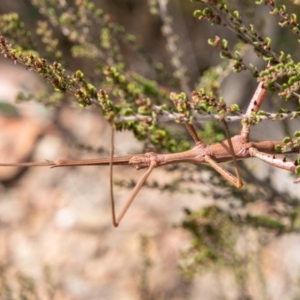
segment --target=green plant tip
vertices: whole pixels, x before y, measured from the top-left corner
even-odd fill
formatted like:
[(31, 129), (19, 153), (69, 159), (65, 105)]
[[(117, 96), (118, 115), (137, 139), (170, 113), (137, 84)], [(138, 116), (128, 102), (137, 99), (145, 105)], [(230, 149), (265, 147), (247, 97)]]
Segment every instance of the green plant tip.
[(201, 10), (196, 10), (195, 12), (194, 10), (193, 17), (198, 18), (202, 16), (203, 15)]
[(283, 143), (287, 144), (288, 143), (292, 141), (293, 140), (289, 137), (286, 137), (283, 139)]

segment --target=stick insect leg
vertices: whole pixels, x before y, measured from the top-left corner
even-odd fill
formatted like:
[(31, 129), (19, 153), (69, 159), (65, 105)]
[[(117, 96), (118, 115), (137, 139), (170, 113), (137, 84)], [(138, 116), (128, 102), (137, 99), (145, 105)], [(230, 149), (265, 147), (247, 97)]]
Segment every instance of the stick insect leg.
[[(230, 136), (228, 125), (223, 117), (222, 121), (224, 125), (228, 143), (233, 160), (235, 171), (236, 177), (234, 176), (215, 162), (211, 157), (206, 158), (207, 162), (218, 172), (231, 183), (238, 188), (242, 188), (243, 184), (242, 178), (241, 176), (233, 146)], [(246, 112), (246, 116), (251, 116), (251, 112), (258, 112), (265, 98), (267, 91), (262, 82), (260, 82), (250, 102)], [(240, 134), (245, 138), (248, 143), (249, 140), (250, 129), (250, 125), (248, 122), (244, 122), (242, 129)]]
[[(234, 181), (232, 181), (232, 178), (230, 179), (229, 180), (230, 176), (228, 177), (228, 174), (230, 174), (232, 176), (232, 174), (228, 172), (224, 169), (221, 166), (221, 168), (227, 172), (224, 173), (228, 173), (226, 177), (221, 173), (228, 181), (232, 183), (238, 188), (242, 188), (243, 184), (242, 178), (240, 172), (238, 165), (236, 156), (234, 150), (232, 142), (230, 137), (229, 128), (227, 123), (224, 118), (222, 121), (224, 125), (225, 130), (229, 146), (230, 151), (233, 159), (234, 166), (236, 177), (234, 177)], [(217, 170), (219, 173), (221, 172)]]
[(246, 111), (246, 115), (251, 115), (252, 112), (258, 112), (258, 111), (263, 103), (264, 100), (267, 93), (267, 90), (263, 83), (264, 82), (260, 82), (257, 87), (255, 92), (250, 102)]
[(111, 207), (112, 219), (112, 223), (114, 227), (118, 227), (122, 219), (126, 213), (136, 196), (142, 186), (152, 171), (156, 166), (156, 162), (151, 162), (151, 163), (147, 171), (139, 180), (133, 190), (129, 198), (122, 209), (118, 216), (116, 218), (116, 214), (115, 205), (113, 191), (113, 172), (114, 150), (114, 130), (112, 127), (111, 140), (110, 160), (109, 164), (110, 168), (110, 191)]
[(184, 123), (189, 133), (193, 139), (196, 145), (203, 145), (204, 148), (206, 146), (204, 142), (199, 138), (194, 126), (193, 125), (188, 123)]
[[(259, 151), (256, 148), (252, 147), (250, 149), (249, 147), (249, 152), (252, 157), (256, 157), (263, 161), (264, 162), (273, 166), (295, 173), (296, 169), (300, 167), (293, 161), (284, 157), (277, 155), (264, 153)], [(295, 184), (296, 183), (300, 182), (300, 176), (299, 178), (295, 180)]]
[(135, 198), (140, 189), (148, 177), (156, 166), (156, 162), (151, 162), (151, 163), (147, 171), (139, 180), (133, 190), (129, 198), (122, 209), (117, 218), (113, 217), (113, 225), (114, 227), (118, 227), (118, 226)]
[[(267, 92), (267, 90), (263, 83), (264, 82), (260, 82), (256, 89), (256, 90), (250, 102), (246, 111), (246, 116), (251, 117), (251, 113), (254, 112), (254, 113), (258, 112), (265, 99)], [(246, 120), (243, 122), (243, 126), (240, 134), (245, 137), (247, 142), (249, 141), (250, 127), (250, 123)]]
[[(243, 184), (237, 162), (232, 143), (230, 138), (229, 129), (227, 124), (225, 120), (223, 120), (228, 141), (230, 149), (233, 159), (235, 167), (236, 177), (229, 172), (218, 164), (218, 163), (209, 156), (206, 157), (206, 161), (218, 172), (226, 179), (231, 183), (238, 188), (242, 188)], [(204, 147), (206, 147), (205, 143), (202, 142), (200, 138), (199, 138), (193, 125), (191, 124), (185, 123), (185, 125), (188, 131), (197, 145), (201, 145)]]
[(111, 209), (112, 219), (112, 223), (114, 227), (117, 227), (116, 219), (115, 214), (115, 207), (113, 189), (113, 167), (114, 149), (114, 130), (112, 126), (111, 131), (111, 140), (110, 159), (109, 165), (110, 171), (110, 195)]
[(243, 187), (243, 183), (240, 178), (237, 177), (232, 174), (221, 166), (212, 158), (208, 155), (205, 156), (205, 161), (212, 167), (221, 175), (228, 181), (232, 184), (239, 189)]

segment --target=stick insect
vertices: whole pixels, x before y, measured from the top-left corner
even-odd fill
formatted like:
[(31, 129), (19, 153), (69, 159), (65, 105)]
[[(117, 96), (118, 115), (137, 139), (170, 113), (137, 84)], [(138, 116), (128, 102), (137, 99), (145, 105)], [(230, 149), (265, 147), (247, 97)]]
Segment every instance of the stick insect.
[[(208, 164), (221, 175), (230, 183), (239, 189), (243, 187), (243, 182), (237, 164), (237, 160), (253, 157), (258, 158), (268, 164), (294, 173), (298, 167), (298, 163), (278, 155), (277, 146), (281, 147), (285, 144), (281, 141), (271, 141), (249, 142), (250, 126), (249, 122), (244, 122), (240, 134), (231, 138), (229, 135), (229, 128), (224, 118), (222, 121), (225, 127), (227, 137), (223, 142), (207, 145), (199, 138), (193, 125), (185, 123), (187, 130), (196, 145), (190, 150), (178, 153), (160, 154), (151, 152), (129, 156), (114, 157), (112, 146), (110, 157), (106, 158), (87, 159), (77, 160), (63, 160), (39, 162), (11, 163), (0, 163), (2, 167), (16, 166), (21, 167), (31, 167), (48, 166), (52, 168), (72, 166), (105, 165), (110, 165), (111, 175), (110, 179), (111, 193), (111, 201), (112, 221), (113, 227), (118, 227), (121, 221), (141, 188), (143, 184), (155, 168), (165, 165), (186, 162), (200, 164)], [(148, 168), (136, 184), (129, 198), (117, 216), (113, 197), (112, 178), (112, 169), (113, 165), (131, 165), (137, 170)], [(251, 112), (257, 112), (262, 104), (267, 91), (263, 83), (259, 83), (245, 114), (250, 116)], [(235, 170), (235, 176), (218, 164), (219, 163), (233, 161)], [(300, 147), (298, 147), (287, 153), (299, 152)], [(294, 181), (296, 183), (300, 182), (300, 177)]]

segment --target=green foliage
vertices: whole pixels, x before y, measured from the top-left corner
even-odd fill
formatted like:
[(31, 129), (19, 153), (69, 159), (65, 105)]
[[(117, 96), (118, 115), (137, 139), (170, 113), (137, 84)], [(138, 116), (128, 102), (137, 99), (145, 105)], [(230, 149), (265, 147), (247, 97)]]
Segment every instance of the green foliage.
[(191, 278), (193, 274), (208, 269), (217, 264), (221, 265), (232, 264), (235, 256), (233, 250), (236, 238), (237, 238), (237, 228), (231, 220), (229, 216), (215, 207), (208, 207), (199, 211), (191, 213), (190, 211), (186, 211), (187, 217), (182, 226), (191, 233), (192, 237), (191, 247), (186, 251), (184, 252), (183, 259), (180, 266), (182, 272), (187, 278)]
[(53, 281), (52, 276), (48, 267), (44, 268), (44, 278), (47, 286), (44, 284), (40, 284), (37, 287), (37, 283), (31, 278), (20, 272), (16, 273), (13, 277), (8, 271), (8, 267), (0, 264), (0, 299), (20, 300), (18, 299), (27, 300), (36, 300), (41, 299), (42, 296), (45, 299), (53, 299), (55, 295), (57, 288), (56, 284)]
[(257, 216), (248, 214), (243, 217), (233, 216), (214, 206), (209, 206), (195, 212), (186, 211), (186, 217), (182, 225), (192, 236), (192, 240), (190, 248), (184, 251), (180, 265), (180, 270), (187, 279), (191, 279), (195, 273), (203, 273), (209, 269), (229, 267), (236, 272), (246, 272), (245, 264), (251, 263), (244, 258), (247, 254), (247, 250), (240, 252), (237, 247), (238, 240), (243, 236), (246, 237), (253, 227), (260, 231), (260, 235), (264, 235), (270, 233), (282, 234), (294, 230), (298, 230), (299, 226), (299, 209), (294, 210), (291, 214), (288, 215), (289, 221), (288, 227), (281, 221), (270, 216), (264, 215)]

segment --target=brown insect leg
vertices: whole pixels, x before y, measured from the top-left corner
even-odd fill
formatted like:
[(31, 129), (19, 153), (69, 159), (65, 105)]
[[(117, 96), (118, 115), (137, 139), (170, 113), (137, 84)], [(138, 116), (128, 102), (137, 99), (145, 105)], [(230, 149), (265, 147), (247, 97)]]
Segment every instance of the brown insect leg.
[(141, 188), (143, 184), (156, 166), (157, 166), (157, 163), (154, 161), (152, 161), (147, 171), (139, 180), (133, 190), (131, 195), (125, 204), (120, 213), (113, 224), (114, 227), (118, 227), (121, 221), (124, 216), (135, 198), (137, 194)]

